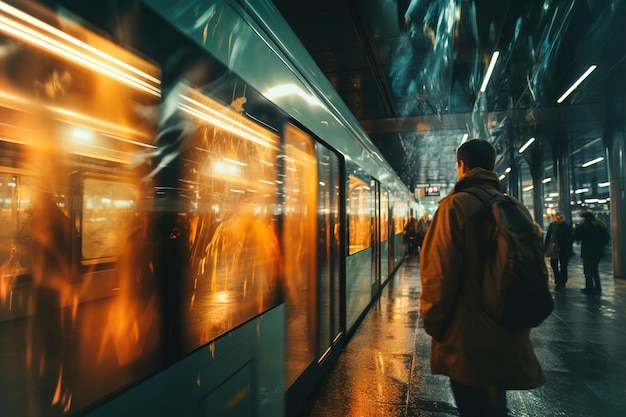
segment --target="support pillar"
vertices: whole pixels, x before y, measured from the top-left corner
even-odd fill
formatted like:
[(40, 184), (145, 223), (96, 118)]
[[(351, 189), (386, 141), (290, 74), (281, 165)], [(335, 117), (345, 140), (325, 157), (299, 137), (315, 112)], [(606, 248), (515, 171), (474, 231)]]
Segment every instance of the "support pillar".
[[(572, 225), (571, 208), (571, 191), (570, 168), (569, 139), (568, 137), (555, 138), (556, 147), (553, 146), (553, 150), (554, 166), (557, 179), (558, 205), (558, 210), (563, 213), (566, 222)], [(568, 136), (567, 132), (560, 131), (556, 134)]]
[(604, 141), (608, 151), (610, 190), (610, 213), (611, 223), (610, 227), (613, 265), (615, 278), (626, 279), (626, 244), (625, 240), (626, 234), (626, 124), (624, 117), (626, 110), (626, 104), (624, 100), (625, 88), (614, 88), (624, 83), (610, 83), (613, 87), (606, 90), (606, 128), (604, 134)]
[(530, 166), (533, 183), (533, 216), (536, 223), (538, 223), (543, 231), (548, 226), (543, 224), (544, 214), (544, 186), (543, 182), (544, 176), (543, 146), (540, 139), (537, 142), (533, 148), (530, 157), (529, 166)]

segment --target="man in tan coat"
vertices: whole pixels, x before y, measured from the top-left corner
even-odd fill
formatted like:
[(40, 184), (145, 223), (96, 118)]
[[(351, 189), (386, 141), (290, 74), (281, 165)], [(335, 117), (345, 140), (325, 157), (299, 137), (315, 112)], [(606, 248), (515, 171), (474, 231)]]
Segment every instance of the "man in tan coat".
[(458, 181), (451, 193), (441, 200), (423, 244), (420, 264), (422, 285), (421, 302), (421, 320), (427, 333), (432, 337), (431, 350), (431, 373), (450, 377), (452, 391), (461, 417), (503, 417), (507, 415), (506, 400), (506, 389), (531, 389), (545, 384), (545, 376), (534, 352), (530, 337), (530, 328), (514, 331), (502, 328), (483, 311), (479, 303), (482, 265), (485, 258), (480, 252), (478, 237), (482, 231), (477, 229), (475, 217), (484, 204), (471, 194), (463, 191), (471, 186), (500, 191), (499, 176), (493, 171), (495, 160), (495, 150), (486, 140), (474, 139), (463, 143), (457, 150), (457, 165)]

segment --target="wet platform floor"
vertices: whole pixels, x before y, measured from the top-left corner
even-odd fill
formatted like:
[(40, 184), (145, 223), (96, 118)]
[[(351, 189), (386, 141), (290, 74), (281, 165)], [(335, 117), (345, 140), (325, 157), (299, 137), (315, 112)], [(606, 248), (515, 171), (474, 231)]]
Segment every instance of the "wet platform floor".
[[(430, 338), (417, 324), (419, 309), (420, 283), (418, 259), (407, 259), (383, 289), (380, 297), (371, 308), (341, 354), (328, 376), (320, 385), (313, 399), (301, 417), (366, 417), (457, 416), (458, 412), (451, 394), (447, 377), (430, 374), (429, 358)], [(614, 279), (610, 259), (604, 259), (599, 266), (603, 287), (602, 294), (586, 295), (579, 291), (584, 285), (581, 258), (575, 257), (570, 262), (568, 283), (564, 290), (555, 293), (555, 310), (549, 318), (531, 333), (535, 348), (547, 378), (547, 383), (540, 388), (526, 391), (508, 391), (507, 398), (511, 417), (536, 416), (601, 417), (626, 416), (626, 280)]]

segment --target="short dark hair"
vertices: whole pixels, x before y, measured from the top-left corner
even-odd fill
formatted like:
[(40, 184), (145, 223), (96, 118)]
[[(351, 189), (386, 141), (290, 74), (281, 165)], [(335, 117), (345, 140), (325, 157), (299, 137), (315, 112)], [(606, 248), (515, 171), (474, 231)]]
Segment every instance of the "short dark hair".
[(472, 169), (478, 167), (491, 171), (494, 170), (496, 154), (494, 147), (487, 141), (482, 139), (471, 139), (462, 144), (457, 150), (457, 163), (462, 160), (463, 160), (468, 169)]

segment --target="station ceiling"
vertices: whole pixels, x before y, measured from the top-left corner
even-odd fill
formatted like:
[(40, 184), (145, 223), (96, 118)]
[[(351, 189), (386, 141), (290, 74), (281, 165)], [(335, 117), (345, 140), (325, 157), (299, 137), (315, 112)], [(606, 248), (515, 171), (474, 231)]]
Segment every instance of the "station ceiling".
[[(606, 163), (583, 169), (583, 162), (607, 154), (602, 140), (605, 115), (605, 91), (626, 74), (626, 0), (474, 0), (318, 0), (310, 2), (274, 0), (276, 6), (360, 123), (406, 185), (411, 189), (429, 184), (448, 188), (456, 182), (455, 151), (465, 135), (489, 139), (498, 151), (497, 170), (503, 170), (514, 161), (529, 157), (516, 151), (531, 137), (537, 138), (530, 151), (543, 155), (547, 178), (552, 174), (552, 146), (568, 146), (573, 171), (579, 171), (572, 179), (572, 188), (607, 180)], [(580, 86), (559, 105), (556, 101), (592, 64), (598, 66)], [(485, 92), (480, 90), (494, 51), (500, 52)]]

